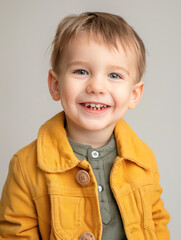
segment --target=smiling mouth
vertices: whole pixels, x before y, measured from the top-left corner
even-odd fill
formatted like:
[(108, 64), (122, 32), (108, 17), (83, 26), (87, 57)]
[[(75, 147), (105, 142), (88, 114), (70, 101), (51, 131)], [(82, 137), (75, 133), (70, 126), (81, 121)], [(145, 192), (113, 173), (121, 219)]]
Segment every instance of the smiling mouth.
[(111, 106), (104, 104), (102, 104), (98, 103), (100, 104), (92, 103), (79, 103), (84, 106), (85, 106), (85, 107), (90, 109), (93, 110), (102, 110), (107, 108)]

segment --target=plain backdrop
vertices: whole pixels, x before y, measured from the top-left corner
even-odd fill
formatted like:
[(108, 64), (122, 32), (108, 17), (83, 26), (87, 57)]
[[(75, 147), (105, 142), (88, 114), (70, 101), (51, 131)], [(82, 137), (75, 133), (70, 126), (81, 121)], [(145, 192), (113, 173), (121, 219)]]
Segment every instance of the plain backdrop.
[(69, 14), (78, 14), (85, 11), (104, 11), (120, 15), (135, 29), (145, 43), (147, 62), (147, 70), (142, 79), (145, 83), (143, 96), (138, 106), (133, 110), (128, 110), (124, 118), (142, 140), (146, 142), (154, 152), (156, 156), (160, 174), (160, 183), (163, 188), (162, 198), (165, 206), (171, 215), (171, 220), (168, 226), (171, 233), (171, 239), (180, 240), (180, 226), (181, 178), (179, 177), (181, 168), (181, 129), (180, 125), (181, 121), (180, 93), (181, 83), (181, 13), (181, 2), (174, 0), (154, 0), (150, 1), (142, 0), (110, 0), (93, 0), (89, 1), (83, 0), (70, 1), (56, 0), (47, 1), (43, 0), (0, 0), (0, 147), (0, 193), (1, 193), (8, 171), (9, 162), (14, 153), (31, 142), (36, 138), (40, 126), (55, 114), (62, 110), (60, 103), (53, 101), (49, 93), (47, 79), (50, 66), (49, 62), (51, 50), (50, 46), (58, 24), (63, 17)]

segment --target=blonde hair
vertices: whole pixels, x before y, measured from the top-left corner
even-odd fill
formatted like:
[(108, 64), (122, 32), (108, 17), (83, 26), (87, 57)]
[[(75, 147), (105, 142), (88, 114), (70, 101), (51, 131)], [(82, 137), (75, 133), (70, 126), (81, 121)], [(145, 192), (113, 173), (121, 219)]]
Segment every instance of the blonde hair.
[(62, 19), (57, 28), (55, 36), (52, 42), (53, 51), (52, 49), (50, 62), (53, 70), (58, 74), (58, 66), (60, 62), (63, 51), (70, 40), (80, 33), (85, 31), (89, 33), (92, 33), (96, 36), (100, 35), (105, 43), (109, 45), (113, 45), (117, 50), (117, 38), (121, 43), (123, 48), (126, 52), (127, 48), (134, 51), (136, 58), (136, 82), (140, 81), (144, 72), (146, 68), (146, 64), (145, 47), (143, 42), (139, 36), (129, 24), (121, 17), (117, 15), (109, 13), (103, 12), (84, 12), (78, 15), (72, 14), (67, 16)]

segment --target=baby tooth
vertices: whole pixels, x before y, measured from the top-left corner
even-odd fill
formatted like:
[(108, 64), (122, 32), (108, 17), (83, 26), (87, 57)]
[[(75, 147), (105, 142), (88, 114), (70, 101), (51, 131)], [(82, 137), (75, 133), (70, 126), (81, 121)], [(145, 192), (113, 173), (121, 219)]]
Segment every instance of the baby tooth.
[(102, 104), (99, 104), (95, 106), (99, 108), (101, 105)]
[(95, 107), (95, 104), (90, 104), (91, 107)]

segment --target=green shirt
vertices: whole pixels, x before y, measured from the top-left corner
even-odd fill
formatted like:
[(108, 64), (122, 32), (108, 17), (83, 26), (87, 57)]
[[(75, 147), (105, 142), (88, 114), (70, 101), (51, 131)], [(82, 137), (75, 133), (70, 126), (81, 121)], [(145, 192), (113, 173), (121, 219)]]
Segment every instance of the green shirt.
[(112, 166), (113, 162), (117, 155), (117, 150), (115, 138), (114, 133), (113, 133), (108, 142), (103, 146), (97, 148), (93, 148), (89, 145), (81, 144), (74, 141), (68, 137), (68, 139), (76, 157), (80, 160), (86, 159), (90, 163), (97, 181), (98, 186), (99, 200), (101, 216), (103, 225), (102, 240), (108, 240), (112, 239), (117, 240), (127, 240), (125, 233), (122, 220), (119, 209), (112, 192), (110, 185), (110, 173)]

